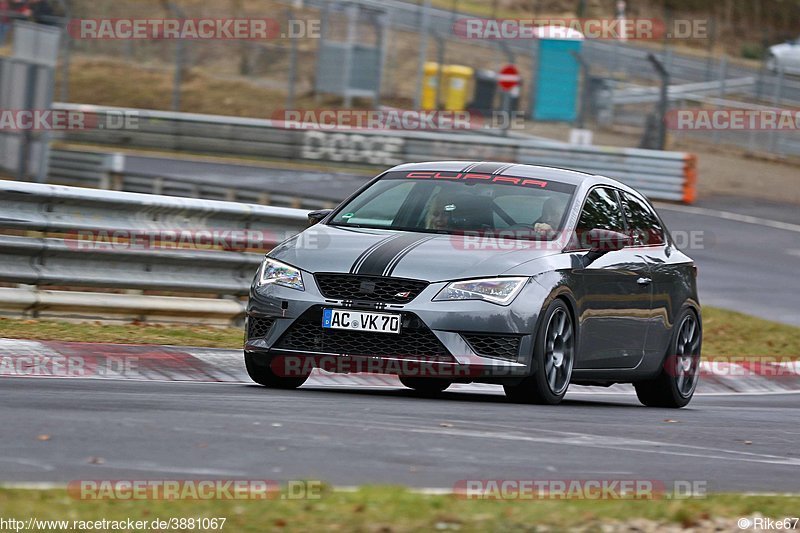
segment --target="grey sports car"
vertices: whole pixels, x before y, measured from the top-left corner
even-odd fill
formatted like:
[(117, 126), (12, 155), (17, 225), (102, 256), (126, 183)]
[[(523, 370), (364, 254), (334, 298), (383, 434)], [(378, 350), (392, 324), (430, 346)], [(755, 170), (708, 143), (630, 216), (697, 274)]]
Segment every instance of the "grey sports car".
[(436, 394), (456, 382), (500, 383), (514, 401), (555, 404), (561, 401), (570, 385), (634, 384), (639, 400), (647, 406), (685, 407), (697, 386), (702, 331), (694, 262), (677, 248), (653, 207), (640, 193), (614, 179), (563, 169), (506, 163), (449, 161), (399, 165), (379, 175), (334, 209), (309, 213), (309, 228), (268, 252), (252, 283), (246, 321), (245, 362), (252, 380), (269, 387), (292, 388), (302, 385), (314, 367), (334, 372), (372, 372), (398, 374), (403, 384), (424, 394)]

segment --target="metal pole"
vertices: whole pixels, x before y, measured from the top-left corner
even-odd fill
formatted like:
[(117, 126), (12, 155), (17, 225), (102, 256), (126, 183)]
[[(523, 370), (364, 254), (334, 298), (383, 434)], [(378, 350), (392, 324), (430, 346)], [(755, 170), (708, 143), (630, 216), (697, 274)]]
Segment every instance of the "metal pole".
[(438, 51), (437, 56), (438, 67), (437, 72), (436, 101), (434, 106), (437, 110), (440, 106), (441, 98), (443, 77), (443, 73), (445, 53), (444, 37), (437, 33), (436, 38)]
[(176, 45), (175, 68), (173, 85), (172, 106), (172, 111), (180, 111), (181, 101), (181, 93), (182, 75), (184, 59), (184, 44), (182, 39), (176, 39)]
[(580, 64), (583, 75), (583, 81), (581, 91), (580, 101), (576, 127), (580, 129), (584, 129), (588, 95), (588, 87), (590, 76), (590, 65), (581, 54), (573, 51), (571, 53)]
[[(775, 91), (773, 97), (773, 105), (777, 113), (780, 109), (782, 98), (782, 92), (785, 74), (784, 69), (779, 66), (776, 82)], [(769, 146), (768, 150), (773, 153), (776, 152), (776, 129), (772, 128), (769, 133)]]
[(429, 22), (429, 12), (431, 0), (425, 0), (420, 5), (421, 22), (420, 27), (420, 45), (417, 72), (417, 88), (414, 100), (414, 108), (420, 110), (424, 80), (424, 64), (427, 57)]
[[(69, 98), (70, 63), (72, 47), (72, 41), (66, 28), (62, 28), (63, 48), (63, 58), (61, 82), (60, 95), (61, 102), (67, 102)], [(65, 17), (68, 21), (72, 19), (70, 6), (65, 2), (61, 2)]]
[(352, 97), (350, 89), (353, 65), (353, 49), (356, 37), (359, 9), (356, 4), (346, 6), (346, 12), (348, 21), (347, 36), (345, 51), (343, 70), (343, 82), (342, 92), (344, 95), (344, 107), (349, 108), (352, 104)]
[[(31, 151), (32, 134), (30, 129), (25, 129), (21, 136), (21, 143), (19, 153), (19, 164), (17, 170), (17, 181), (26, 181), (29, 173), (29, 167)], [(25, 85), (26, 89), (24, 97), (24, 105), (23, 109), (30, 110), (34, 108), (34, 89), (36, 85), (37, 76), (36, 65), (31, 64), (27, 64), (25, 69), (26, 73), (26, 81)]]
[(379, 55), (378, 76), (376, 93), (375, 98), (375, 108), (379, 108), (381, 103), (381, 91), (384, 84), (384, 72), (387, 59), (387, 44), (389, 36), (389, 32), (391, 27), (389, 19), (391, 12), (384, 12), (377, 15), (377, 22), (380, 33), (379, 43), (380, 50)]
[[(719, 98), (723, 100), (726, 90), (726, 84), (728, 65), (728, 60), (727, 55), (723, 55), (720, 61), (719, 80), (720, 85), (719, 90)], [(718, 144), (720, 140), (720, 135), (721, 133), (719, 129), (715, 128), (712, 136), (714, 144)], [(717, 109), (721, 108), (717, 105)]]
[[(176, 39), (176, 45), (175, 68), (173, 84), (172, 107), (172, 111), (180, 111), (181, 101), (181, 93), (182, 77), (185, 59), (184, 54), (185, 54), (184, 43), (184, 39)], [(180, 18), (186, 18), (182, 8), (171, 2), (167, 4), (169, 10), (173, 16)]]
[(658, 146), (660, 150), (664, 150), (666, 143), (666, 128), (665, 119), (668, 107), (668, 91), (670, 75), (662, 63), (653, 53), (648, 53), (648, 59), (654, 67), (661, 78), (660, 97), (658, 108), (659, 121), (658, 122)]
[[(286, 109), (289, 110), (293, 109), (294, 105), (296, 78), (297, 54), (297, 39), (293, 37), (290, 40), (289, 69), (288, 89), (286, 103)], [(287, 9), (287, 20), (289, 21), (293, 20), (293, 13), (291, 9)]]
[[(46, 130), (40, 134), (39, 139), (38, 167), (35, 181), (39, 183), (46, 183), (49, 170), (49, 164), (52, 136), (52, 132)], [(41, 71), (47, 76), (46, 91), (46, 101), (48, 105), (52, 105), (55, 87), (55, 75), (56, 67), (51, 67)]]

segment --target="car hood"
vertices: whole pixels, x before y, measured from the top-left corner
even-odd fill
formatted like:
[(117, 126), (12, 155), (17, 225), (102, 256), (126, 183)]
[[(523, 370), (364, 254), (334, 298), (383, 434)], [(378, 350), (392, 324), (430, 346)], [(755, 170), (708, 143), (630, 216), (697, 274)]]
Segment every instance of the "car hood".
[(501, 275), (510, 269), (538, 258), (562, 252), (549, 243), (482, 237), (471, 235), (464, 236), (358, 228), (347, 228), (317, 224), (274, 248), (268, 256), (309, 272), (350, 272), (365, 275), (388, 275), (396, 277), (437, 281)]

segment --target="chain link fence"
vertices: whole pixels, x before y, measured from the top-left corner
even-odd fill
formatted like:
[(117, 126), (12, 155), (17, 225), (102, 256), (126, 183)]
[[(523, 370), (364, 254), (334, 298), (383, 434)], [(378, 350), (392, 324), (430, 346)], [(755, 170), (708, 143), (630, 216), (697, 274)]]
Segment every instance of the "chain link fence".
[[(523, 81), (515, 107), (530, 116), (535, 85), (546, 81), (536, 79), (537, 43), (533, 40), (464, 39), (453, 30), (457, 22), (468, 15), (458, 12), (458, 1), (452, 10), (430, 8), (428, 2), (392, 0), (225, 1), (212, 3), (198, 0), (121, 2), (117, 0), (71, 0), (63, 21), (80, 19), (237, 18), (271, 18), (281, 29), (281, 34), (269, 40), (81, 39), (64, 30), (57, 100), (191, 111), (202, 105), (202, 111), (268, 117), (282, 109), (349, 106), (418, 108), (423, 61), (469, 66), (476, 71), (496, 71), (504, 64), (516, 63)], [(670, 76), (666, 115), (677, 110), (708, 109), (762, 110), (767, 108), (800, 109), (800, 79), (787, 74), (715, 57), (710, 49), (689, 54), (677, 52), (668, 42), (642, 43), (589, 39), (584, 42), (581, 53), (580, 117), (575, 124), (597, 130), (612, 129), (644, 141), (651, 130), (668, 117), (659, 115), (659, 74), (646, 57), (654, 52)], [(671, 139), (730, 145), (747, 150), (792, 156), (800, 154), (800, 135), (797, 130), (695, 131), (671, 131)], [(334, 83), (324, 84), (325, 76), (341, 75), (342, 70), (378, 79), (377, 93), (336, 91)], [(227, 105), (226, 87), (252, 88), (250, 99), (262, 99), (255, 112)], [(353, 54), (332, 55), (323, 53), (323, 43), (341, 44), (353, 42)], [(375, 77), (359, 62), (366, 50), (376, 50)], [(118, 101), (104, 100), (103, 88), (113, 85), (128, 90), (117, 90)], [(168, 97), (156, 106), (144, 96), (155, 92)], [(494, 99), (495, 108), (502, 106), (499, 93)], [(472, 83), (466, 90), (473, 95)], [(351, 12), (356, 7), (355, 23)]]

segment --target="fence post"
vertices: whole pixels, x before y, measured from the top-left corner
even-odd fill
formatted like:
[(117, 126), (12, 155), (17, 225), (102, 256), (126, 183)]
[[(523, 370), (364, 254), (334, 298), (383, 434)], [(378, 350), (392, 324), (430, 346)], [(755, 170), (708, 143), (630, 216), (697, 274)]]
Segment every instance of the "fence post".
[(357, 4), (349, 5), (345, 8), (347, 18), (347, 43), (345, 50), (343, 69), (344, 72), (342, 92), (344, 95), (344, 105), (347, 109), (352, 106), (351, 80), (353, 65), (353, 49), (355, 45), (359, 12), (359, 8)]
[[(297, 39), (290, 36), (289, 72), (288, 87), (286, 105), (286, 109), (289, 110), (293, 109), (294, 105), (296, 78), (297, 52)], [(290, 24), (293, 19), (293, 13), (291, 9), (287, 9), (287, 19)]]
[(665, 121), (668, 105), (668, 91), (670, 76), (668, 71), (653, 53), (648, 53), (647, 57), (656, 70), (661, 79), (660, 94), (660, 98), (658, 108), (658, 148), (664, 151), (666, 143), (666, 126)]
[(429, 18), (430, 0), (424, 0), (424, 3), (420, 0), (419, 9), (421, 14), (420, 33), (421, 40), (420, 45), (417, 69), (417, 86), (414, 101), (414, 109), (420, 109), (421, 105), (422, 92), (424, 83), (424, 64), (427, 58), (427, 54), (429, 31)]
[[(719, 98), (723, 99), (725, 95), (728, 66), (728, 59), (726, 54), (723, 54), (720, 60), (719, 77)], [(715, 128), (713, 132), (712, 137), (714, 144), (718, 144), (720, 141), (720, 129)], [(719, 110), (721, 106), (717, 105), (715, 109)]]
[[(776, 81), (775, 90), (773, 97), (773, 104), (776, 112), (780, 110), (782, 99), (782, 92), (785, 74), (784, 68), (779, 66), (778, 69), (778, 73)], [(768, 151), (772, 153), (777, 152), (776, 148), (777, 132), (775, 128), (770, 130), (769, 139)]]
[(589, 87), (590, 75), (591, 71), (589, 62), (584, 58), (582, 54), (573, 51), (571, 53), (579, 63), (583, 74), (583, 82), (581, 88), (578, 114), (576, 124), (578, 129), (584, 129), (585, 125), (585, 117), (588, 105)]

